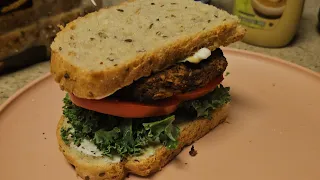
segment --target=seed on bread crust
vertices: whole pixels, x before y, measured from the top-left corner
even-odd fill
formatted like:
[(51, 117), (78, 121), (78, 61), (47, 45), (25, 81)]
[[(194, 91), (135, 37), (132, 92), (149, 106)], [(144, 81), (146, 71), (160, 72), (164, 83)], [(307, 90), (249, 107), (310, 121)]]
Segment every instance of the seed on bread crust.
[(94, 95), (90, 90), (88, 94), (90, 96), (88, 97), (93, 97)]
[(125, 39), (125, 42), (132, 42), (134, 40), (130, 39)]
[(68, 73), (66, 72), (64, 75), (65, 80), (66, 79), (69, 79), (70, 77)]
[(101, 177), (105, 176), (105, 173), (103, 172), (98, 175)]

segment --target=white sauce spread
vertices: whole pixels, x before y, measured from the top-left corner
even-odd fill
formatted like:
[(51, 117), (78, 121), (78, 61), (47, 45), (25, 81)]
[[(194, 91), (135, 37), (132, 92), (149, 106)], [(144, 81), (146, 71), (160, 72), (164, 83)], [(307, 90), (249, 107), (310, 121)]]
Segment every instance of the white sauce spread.
[(162, 146), (160, 145), (156, 146), (150, 146), (146, 148), (143, 150), (143, 154), (139, 156), (135, 156), (131, 158), (134, 160), (142, 160), (147, 158), (155, 154), (156, 150)]
[[(80, 145), (81, 146), (77, 146), (72, 142), (70, 143), (70, 147), (75, 149), (80, 152), (84, 154), (96, 157), (102, 157), (105, 162), (116, 163), (120, 162), (121, 161), (121, 157), (119, 156), (114, 156), (111, 158), (108, 157), (103, 155), (102, 151), (100, 151), (96, 145), (92, 142), (86, 139), (84, 139)], [(139, 159), (143, 159), (151, 156), (154, 155), (155, 151), (159, 146), (155, 147), (150, 147), (146, 148), (141, 156), (135, 157), (135, 158)], [(72, 128), (71, 131), (72, 132), (74, 132), (74, 128), (69, 124), (68, 125), (67, 121), (64, 121), (64, 125), (62, 125), (66, 128)], [(70, 139), (68, 140), (71, 140), (71, 137), (69, 137)]]
[(201, 48), (201, 49), (194, 54), (194, 55), (189, 57), (184, 60), (178, 62), (184, 62), (188, 61), (188, 62), (197, 64), (201, 62), (201, 61), (206, 59), (211, 56), (211, 50), (210, 50), (207, 48)]
[[(69, 146), (87, 155), (93, 156), (96, 157), (102, 157), (104, 158), (106, 162), (111, 162), (115, 163), (120, 162), (121, 159), (120, 156), (113, 156), (113, 158), (112, 159), (106, 156), (103, 156), (101, 151), (97, 148), (97, 146), (88, 140), (86, 139), (84, 139), (81, 144), (80, 146), (76, 146), (73, 142)], [(144, 159), (154, 155), (156, 149), (160, 147), (161, 146), (157, 146), (155, 147), (149, 147), (145, 149), (142, 155), (132, 158), (134, 159)]]
[(81, 144), (80, 146), (76, 146), (73, 142), (70, 144), (70, 147), (74, 148), (83, 153), (89, 155), (97, 157), (101, 157), (102, 156), (102, 152), (97, 148), (97, 146), (88, 140), (86, 139), (84, 139)]
[(113, 158), (112, 159), (106, 156), (103, 156), (101, 151), (97, 148), (97, 146), (88, 140), (86, 139), (84, 139), (79, 147), (77, 146), (72, 142), (69, 146), (87, 155), (93, 156), (96, 157), (103, 157), (103, 160), (107, 162), (114, 163), (120, 162), (121, 160), (120, 156), (113, 156)]

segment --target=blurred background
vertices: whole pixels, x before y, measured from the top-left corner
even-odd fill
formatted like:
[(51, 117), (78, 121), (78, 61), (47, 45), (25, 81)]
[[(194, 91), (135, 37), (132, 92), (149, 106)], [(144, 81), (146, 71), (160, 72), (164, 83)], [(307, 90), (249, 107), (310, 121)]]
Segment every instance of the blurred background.
[[(55, 36), (60, 30), (59, 25), (63, 26), (74, 19), (101, 8), (119, 4), (126, 0), (94, 0), (94, 4), (91, 0), (0, 0), (0, 104), (16, 91), (31, 81), (49, 72), (50, 45)], [(201, 0), (201, 1), (225, 10), (240, 17), (243, 25), (248, 29), (248, 33), (243, 42), (238, 42), (229, 46), (236, 48), (265, 54), (281, 58), (283, 59), (305, 67), (316, 72), (320, 72), (320, 54), (319, 15), (320, 0), (210, 0)]]

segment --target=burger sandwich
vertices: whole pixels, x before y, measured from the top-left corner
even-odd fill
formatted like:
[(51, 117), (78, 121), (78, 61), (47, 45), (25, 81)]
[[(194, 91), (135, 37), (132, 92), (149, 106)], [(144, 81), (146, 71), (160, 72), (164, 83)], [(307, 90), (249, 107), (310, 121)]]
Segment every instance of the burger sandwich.
[(227, 118), (231, 99), (228, 87), (224, 87), (222, 83), (228, 63), (220, 47), (226, 46), (243, 38), (245, 31), (239, 24), (238, 18), (212, 6), (191, 0), (136, 0), (125, 2), (120, 5), (102, 9), (98, 11), (79, 18), (69, 23), (60, 31), (52, 44), (51, 71), (55, 80), (66, 93), (63, 109), (63, 114), (57, 126), (57, 139), (61, 151), (69, 163), (73, 165), (77, 174), (85, 180), (124, 179), (129, 173), (143, 176), (147, 176), (160, 170), (184, 148), (204, 136)]

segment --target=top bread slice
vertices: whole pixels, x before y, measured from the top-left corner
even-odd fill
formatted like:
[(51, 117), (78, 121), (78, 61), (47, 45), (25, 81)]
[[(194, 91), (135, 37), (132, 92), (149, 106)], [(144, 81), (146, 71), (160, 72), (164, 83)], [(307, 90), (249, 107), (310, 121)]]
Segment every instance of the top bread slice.
[(160, 71), (191, 55), (200, 49), (206, 47), (212, 50), (221, 46), (225, 46), (241, 39), (245, 33), (245, 29), (239, 25), (239, 19), (235, 16), (231, 15), (226, 12), (215, 7), (191, 0), (136, 0), (132, 2), (126, 2), (120, 5), (102, 9), (98, 11), (79, 18), (68, 24), (58, 34), (51, 46), (52, 51), (51, 60), (51, 71), (55, 79), (60, 85), (61, 89), (73, 94), (78, 97), (89, 99), (101, 99), (110, 95), (119, 89), (130, 84), (134, 81), (142, 77), (149, 76), (151, 73)]

